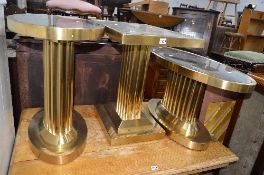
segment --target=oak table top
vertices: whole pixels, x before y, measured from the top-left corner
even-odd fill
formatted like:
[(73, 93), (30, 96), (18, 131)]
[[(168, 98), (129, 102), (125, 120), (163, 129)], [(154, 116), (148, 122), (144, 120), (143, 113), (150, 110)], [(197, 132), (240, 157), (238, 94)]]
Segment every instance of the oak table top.
[(14, 175), (52, 175), (56, 174), (71, 175), (76, 174), (80, 175), (89, 174), (146, 174), (188, 174), (200, 172), (222, 167), (226, 166), (230, 163), (237, 161), (238, 157), (220, 143), (216, 141), (211, 142), (207, 150), (205, 151), (192, 151), (170, 140), (166, 137), (160, 140), (126, 145), (116, 146), (110, 146), (105, 134), (104, 130), (99, 123), (99, 117), (95, 107), (86, 105), (87, 106), (75, 106), (75, 108), (84, 118), (87, 124), (88, 130), (88, 135), (84, 152), (77, 159), (70, 163), (65, 165), (54, 165), (46, 163), (38, 159), (31, 151), (27, 134), (28, 126), (33, 115), (42, 108), (32, 108), (24, 110), (21, 115), (20, 124), (18, 130), (14, 147), (13, 155), (10, 166), (9, 174)]

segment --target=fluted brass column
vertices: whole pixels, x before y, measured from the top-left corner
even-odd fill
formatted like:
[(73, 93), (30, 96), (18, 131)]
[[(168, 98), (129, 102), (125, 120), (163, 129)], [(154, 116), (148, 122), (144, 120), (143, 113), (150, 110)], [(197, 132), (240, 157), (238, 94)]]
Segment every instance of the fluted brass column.
[[(200, 82), (194, 80), (182, 75), (172, 71), (169, 71), (168, 76), (168, 80), (163, 99), (160, 102), (155, 99), (149, 101), (150, 110), (162, 125), (166, 128), (168, 132), (170, 137), (177, 142), (191, 149), (198, 150), (203, 150), (207, 148), (210, 140), (211, 140), (209, 132), (206, 129), (197, 119), (199, 116), (200, 112), (206, 85)], [(156, 103), (158, 106), (154, 107)]]
[(125, 45), (123, 48), (122, 62), (121, 67), (120, 79), (119, 83), (118, 92), (117, 105), (116, 110), (122, 120), (130, 120), (141, 119), (141, 111), (143, 100), (143, 90), (145, 77), (150, 56), (149, 47), (147, 46), (133, 46)]
[(31, 147), (34, 153), (40, 158), (50, 163), (61, 164), (67, 163), (75, 159), (82, 151), (84, 147), (87, 134), (87, 130), (85, 122), (77, 112), (73, 112), (73, 88), (74, 66), (74, 43), (70, 41), (59, 41), (55, 42), (48, 40), (43, 40), (44, 82), (44, 111), (39, 112), (32, 120), (29, 127), (29, 137), (31, 141)]
[(149, 46), (135, 45), (123, 45), (122, 57), (120, 75), (119, 81), (117, 101), (116, 103), (110, 103), (103, 105), (97, 105), (97, 108), (100, 114), (102, 122), (104, 126), (107, 130), (110, 136), (110, 141), (112, 145), (124, 144), (150, 140), (162, 138), (165, 133), (161, 127), (156, 123), (145, 109), (143, 105), (143, 96), (144, 84), (149, 61), (150, 57), (150, 53)]
[(184, 120), (189, 123), (192, 124), (194, 123), (200, 112), (200, 111), (206, 84), (201, 83), (184, 76), (172, 71), (169, 71), (167, 87), (166, 88), (164, 96), (161, 102), (161, 106), (162, 105), (167, 109), (169, 113), (175, 116), (176, 116), (176, 118), (180, 120)]

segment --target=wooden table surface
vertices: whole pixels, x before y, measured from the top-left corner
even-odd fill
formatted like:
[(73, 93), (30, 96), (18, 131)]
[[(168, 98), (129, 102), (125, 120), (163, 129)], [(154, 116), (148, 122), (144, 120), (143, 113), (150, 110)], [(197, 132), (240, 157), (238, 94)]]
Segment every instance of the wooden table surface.
[(9, 174), (16, 175), (53, 175), (57, 174), (62, 175), (109, 174), (163, 174), (188, 174), (200, 172), (226, 166), (230, 163), (238, 160), (238, 157), (235, 155), (228, 149), (218, 142), (211, 142), (208, 149), (205, 151), (193, 151), (181, 146), (165, 137), (163, 139), (154, 141), (118, 146), (110, 146), (106, 138), (105, 133), (98, 121), (98, 114), (94, 106), (76, 106), (75, 109), (85, 118), (88, 129), (88, 136), (85, 151), (74, 161), (65, 165), (54, 165), (46, 163), (38, 159), (31, 151), (29, 145), (29, 140), (27, 134), (28, 125), (33, 115), (41, 109), (39, 108), (27, 109), (22, 112), (21, 119), (16, 138)]
[(249, 73), (250, 76), (255, 79), (256, 82), (262, 86), (264, 86), (264, 73)]

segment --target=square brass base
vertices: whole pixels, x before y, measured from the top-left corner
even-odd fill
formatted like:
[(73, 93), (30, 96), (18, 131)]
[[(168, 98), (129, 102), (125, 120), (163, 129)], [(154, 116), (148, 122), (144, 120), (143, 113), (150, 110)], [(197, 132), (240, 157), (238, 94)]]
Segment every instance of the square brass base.
[(147, 104), (143, 104), (141, 116), (141, 119), (131, 120), (126, 121), (122, 120), (121, 119), (116, 112), (114, 103), (110, 103), (106, 104), (96, 105), (96, 108), (100, 116), (100, 123), (106, 130), (107, 134), (106, 134), (109, 140), (111, 145), (115, 146), (116, 145), (121, 145), (125, 144), (141, 142), (155, 140), (163, 138), (165, 136), (165, 132), (163, 128), (152, 118), (147, 107)]

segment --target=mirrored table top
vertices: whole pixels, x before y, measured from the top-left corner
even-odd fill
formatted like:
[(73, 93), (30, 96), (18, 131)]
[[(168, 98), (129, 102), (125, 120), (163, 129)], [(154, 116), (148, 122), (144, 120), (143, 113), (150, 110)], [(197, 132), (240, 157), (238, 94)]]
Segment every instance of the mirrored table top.
[(204, 47), (204, 41), (205, 40), (196, 38), (173, 31), (153, 26), (145, 24), (132, 23), (120, 22), (110, 21), (98, 20), (95, 22), (106, 26), (106, 32), (109, 36), (112, 39), (117, 41), (122, 44), (133, 44), (138, 45), (140, 42), (142, 45), (163, 46), (186, 47), (195, 48), (200, 48)]
[(144, 24), (130, 23), (110, 21), (86, 19), (81, 19), (76, 17), (60, 16), (56, 15), (36, 14), (19, 14), (13, 15), (7, 17), (8, 28), (12, 31), (25, 36), (29, 36), (42, 39), (61, 40), (68, 40), (72, 41), (83, 40), (97, 40), (101, 38), (104, 34), (108, 35), (111, 40), (116, 41), (122, 44), (133, 45), (167, 46), (183, 47), (196, 48), (200, 48), (204, 47), (204, 40), (185, 35), (172, 31), (148, 25)]
[(237, 92), (244, 93), (248, 93), (255, 89), (254, 88), (256, 84), (255, 80), (249, 76), (229, 66), (218, 62), (208, 58), (177, 49), (170, 48), (166, 47), (154, 47), (152, 52), (159, 58), (166, 61), (161, 61), (162, 64), (171, 70), (177, 72), (197, 81), (222, 89)]
[(60, 40), (98, 40), (103, 36), (105, 27), (92, 21), (75, 17), (61, 16), (57, 15), (35, 14), (14, 14), (16, 15), (11, 15), (7, 17), (7, 22), (8, 28), (12, 31), (22, 35), (27, 36), (43, 39)]

